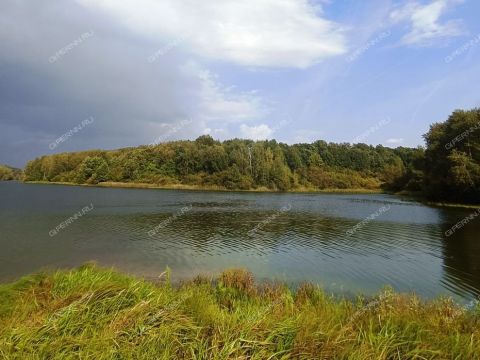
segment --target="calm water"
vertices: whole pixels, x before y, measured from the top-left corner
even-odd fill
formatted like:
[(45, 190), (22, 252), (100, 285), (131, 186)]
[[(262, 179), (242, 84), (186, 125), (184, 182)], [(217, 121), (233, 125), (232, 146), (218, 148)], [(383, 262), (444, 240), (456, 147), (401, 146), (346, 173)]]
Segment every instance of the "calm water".
[[(201, 192), (161, 190), (92, 188), (0, 182), (0, 280), (5, 281), (44, 268), (76, 266), (90, 260), (147, 277), (157, 277), (168, 264), (176, 278), (189, 278), (198, 273), (214, 274), (228, 267), (248, 267), (260, 279), (278, 279), (293, 285), (303, 281), (315, 282), (336, 293), (355, 293), (372, 294), (387, 284), (402, 292), (414, 291), (425, 297), (449, 295), (460, 301), (469, 301), (480, 295), (480, 216), (448, 238), (443, 234), (455, 223), (474, 211), (466, 209), (451, 209), (430, 207), (386, 195), (293, 194)], [(79, 210), (92, 204), (94, 208), (52, 237), (48, 233)], [(375, 219), (363, 225), (351, 236), (346, 235), (347, 231), (372, 214), (378, 215)], [(158, 232), (152, 236), (147, 233), (157, 227)]]

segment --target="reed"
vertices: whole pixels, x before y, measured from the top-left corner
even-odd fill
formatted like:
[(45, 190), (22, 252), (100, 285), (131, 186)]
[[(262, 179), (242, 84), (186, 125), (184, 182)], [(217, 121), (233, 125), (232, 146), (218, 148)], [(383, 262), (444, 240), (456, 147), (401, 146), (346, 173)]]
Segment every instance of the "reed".
[(0, 286), (0, 359), (62, 359), (66, 358), (119, 359), (402, 359), (480, 359), (480, 306), (465, 310), (448, 299), (424, 301), (413, 295), (401, 295), (387, 289), (374, 298), (339, 299), (327, 294), (314, 285), (306, 284), (293, 291), (281, 284), (255, 284), (252, 274), (245, 270), (227, 270), (217, 280), (200, 276), (189, 282), (174, 287), (167, 279), (156, 284), (88, 264), (74, 270), (43, 273), (25, 277), (13, 283)]

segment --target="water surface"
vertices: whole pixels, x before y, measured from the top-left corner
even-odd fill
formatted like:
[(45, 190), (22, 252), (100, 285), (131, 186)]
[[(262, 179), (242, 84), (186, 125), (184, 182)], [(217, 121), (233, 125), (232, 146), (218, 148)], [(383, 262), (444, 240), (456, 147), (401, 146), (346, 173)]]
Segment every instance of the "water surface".
[[(304, 281), (314, 282), (335, 293), (375, 293), (386, 284), (401, 292), (414, 291), (423, 297), (452, 296), (459, 301), (469, 301), (480, 295), (480, 216), (449, 237), (444, 233), (475, 210), (432, 207), (388, 195), (257, 193), (209, 192), (143, 189), (120, 189), (27, 184), (0, 181), (0, 282), (44, 268), (72, 267), (94, 259), (101, 265), (114, 266), (124, 271), (147, 277), (157, 277), (168, 265), (176, 278), (190, 278), (198, 273), (215, 274), (227, 267), (247, 267), (260, 279), (276, 279), (294, 285)], [(49, 235), (55, 227), (87, 206), (93, 208), (53, 236)], [(346, 234), (354, 229), (352, 236)]]

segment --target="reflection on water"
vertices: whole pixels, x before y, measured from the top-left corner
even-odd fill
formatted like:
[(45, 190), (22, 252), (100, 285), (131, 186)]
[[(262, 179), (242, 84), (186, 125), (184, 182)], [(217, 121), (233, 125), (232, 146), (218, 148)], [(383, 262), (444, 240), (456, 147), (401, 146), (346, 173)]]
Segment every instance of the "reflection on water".
[[(470, 223), (459, 231), (455, 231), (450, 237), (444, 236), (443, 245), (443, 265), (445, 274), (443, 281), (445, 287), (449, 288), (455, 285), (454, 291), (468, 297), (468, 294), (480, 295), (480, 231), (479, 220)], [(445, 222), (443, 225), (444, 234), (450, 227), (470, 214), (473, 211), (466, 211), (445, 213)]]
[[(333, 292), (372, 294), (388, 283), (399, 291), (414, 291), (423, 296), (451, 295), (460, 300), (469, 301), (480, 293), (480, 245), (479, 240), (480, 220), (472, 222), (448, 238), (444, 234), (451, 226), (469, 214), (469, 210), (435, 208), (385, 195), (294, 194), (203, 192), (135, 189), (115, 189), (0, 183), (0, 279), (5, 280), (46, 267), (70, 267), (91, 260), (147, 277), (156, 277), (169, 265), (177, 278), (191, 277), (198, 273), (216, 273), (227, 267), (249, 267), (259, 279), (279, 279), (294, 285), (304, 281), (316, 282)], [(95, 208), (53, 237), (47, 235), (50, 230), (91, 202)], [(347, 231), (386, 205), (388, 210), (347, 237)], [(159, 228), (159, 224), (165, 224), (154, 236), (147, 235), (150, 230)], [(181, 208), (192, 206), (188, 212), (180, 213)], [(285, 206), (291, 210), (281, 211)]]

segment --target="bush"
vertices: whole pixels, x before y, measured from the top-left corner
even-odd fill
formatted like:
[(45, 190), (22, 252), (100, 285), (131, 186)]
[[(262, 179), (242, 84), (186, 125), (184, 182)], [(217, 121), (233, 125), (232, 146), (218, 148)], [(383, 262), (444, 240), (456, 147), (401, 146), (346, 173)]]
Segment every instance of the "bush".
[(5, 166), (0, 165), (0, 181), (7, 181), (12, 180), (14, 179), (14, 175), (13, 170)]
[(76, 175), (76, 183), (98, 184), (100, 182), (108, 181), (110, 177), (109, 171), (109, 167), (107, 162), (104, 158), (96, 156), (95, 157), (91, 157), (87, 156), (80, 165)]

